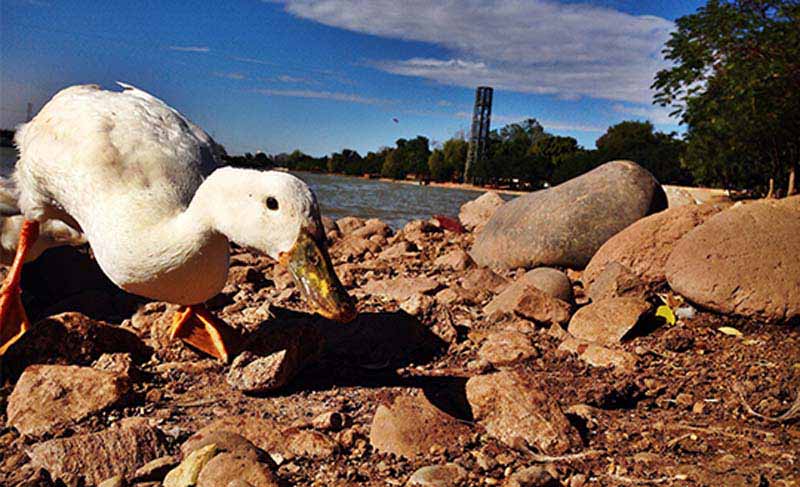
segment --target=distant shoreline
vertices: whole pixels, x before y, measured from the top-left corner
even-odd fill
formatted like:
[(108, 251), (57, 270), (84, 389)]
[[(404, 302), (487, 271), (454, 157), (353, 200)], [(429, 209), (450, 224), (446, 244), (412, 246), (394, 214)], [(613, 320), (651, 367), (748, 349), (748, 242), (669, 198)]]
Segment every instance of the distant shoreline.
[(530, 193), (530, 191), (515, 190), (500, 188), (495, 188), (473, 185), (465, 183), (445, 182), (431, 182), (424, 184), (414, 180), (400, 180), (388, 178), (366, 178), (362, 176), (351, 175), (340, 173), (321, 172), (293, 170), (283, 167), (275, 167), (274, 169), (279, 171), (327, 175), (364, 180), (377, 181), (389, 183), (395, 183), (418, 186), (424, 186), (472, 191), (485, 193), (486, 192), (494, 192), (502, 194), (517, 195), (521, 195)]

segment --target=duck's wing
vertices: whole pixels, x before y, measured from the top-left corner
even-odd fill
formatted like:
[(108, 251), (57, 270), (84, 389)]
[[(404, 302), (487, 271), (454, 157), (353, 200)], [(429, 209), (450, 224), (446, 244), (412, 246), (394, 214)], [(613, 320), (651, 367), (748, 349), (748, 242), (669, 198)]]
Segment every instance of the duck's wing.
[(56, 94), (31, 121), (18, 129), (16, 140), (20, 155), (15, 177), (22, 187), (23, 211), (29, 209), (27, 194), (33, 186), (40, 201), (52, 201), (78, 221), (96, 219), (88, 215), (102, 206), (109, 219), (119, 219), (125, 215), (108, 215), (109, 210), (147, 208), (147, 214), (169, 214), (187, 207), (205, 177), (220, 166), (221, 147), (205, 132), (178, 112), (159, 99), (130, 85), (122, 84), (123, 91), (107, 91), (95, 85), (72, 86)]
[(201, 154), (200, 161), (200, 169), (204, 176), (206, 176), (218, 168), (222, 166), (224, 157), (227, 155), (223, 146), (219, 144), (205, 131), (182, 114), (161, 100), (147, 92), (127, 83), (117, 81), (118, 85), (123, 88), (124, 92), (129, 95), (143, 100), (150, 104), (157, 105), (171, 112), (186, 124), (187, 128), (200, 144)]

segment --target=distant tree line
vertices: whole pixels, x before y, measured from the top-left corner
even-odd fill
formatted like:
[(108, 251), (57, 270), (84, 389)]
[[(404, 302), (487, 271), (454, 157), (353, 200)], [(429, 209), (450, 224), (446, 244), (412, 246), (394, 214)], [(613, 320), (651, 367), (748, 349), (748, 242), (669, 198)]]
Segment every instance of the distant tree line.
[[(648, 169), (663, 183), (690, 184), (690, 174), (679, 166), (685, 144), (673, 134), (658, 133), (650, 122), (626, 121), (609, 128), (596, 142), (597, 149), (587, 150), (580, 146), (575, 138), (548, 134), (539, 122), (532, 118), (518, 123), (512, 123), (490, 133), (485, 159), (475, 168), (477, 184), (535, 189), (559, 183), (583, 173), (608, 161), (616, 159), (632, 159)], [(314, 157), (297, 150), (291, 153), (268, 156), (262, 153), (227, 157), (230, 164), (247, 167), (284, 167), (291, 170), (321, 172), (361, 176), (366, 175), (397, 179), (411, 179), (442, 182), (458, 182), (462, 181), (468, 146), (463, 133), (459, 134), (432, 148), (428, 138), (421, 136), (411, 139), (398, 139), (393, 147), (385, 147), (362, 156), (355, 150), (345, 149), (323, 157)]]

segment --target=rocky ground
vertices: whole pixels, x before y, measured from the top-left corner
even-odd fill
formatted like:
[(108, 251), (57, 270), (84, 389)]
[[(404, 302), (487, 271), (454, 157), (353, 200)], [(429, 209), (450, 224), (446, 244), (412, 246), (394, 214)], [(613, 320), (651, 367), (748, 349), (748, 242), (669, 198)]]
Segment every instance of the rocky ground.
[[(674, 209), (646, 218), (605, 244), (586, 271), (558, 268), (516, 269), (498, 272), (477, 266), (467, 254), (489, 209), (476, 207), (463, 217), (471, 232), (451, 220), (414, 221), (396, 233), (380, 221), (349, 218), (326, 223), (336, 270), (359, 304), (360, 317), (346, 326), (309, 315), (288, 274), (268, 259), (235, 248), (228, 285), (209, 307), (244, 335), (245, 351), (227, 366), (166, 338), (175, 307), (126, 295), (107, 282), (84, 249), (54, 249), (25, 268), (26, 305), (37, 325), (4, 356), (4, 385), (0, 393), (0, 485), (296, 486), (624, 486), (628, 485), (797, 486), (800, 475), (800, 430), (796, 419), (767, 420), (789, 411), (800, 388), (800, 328), (753, 313), (752, 299), (735, 314), (708, 311), (670, 290), (667, 258), (682, 235), (726, 207)], [(688, 266), (674, 264), (682, 283)]]

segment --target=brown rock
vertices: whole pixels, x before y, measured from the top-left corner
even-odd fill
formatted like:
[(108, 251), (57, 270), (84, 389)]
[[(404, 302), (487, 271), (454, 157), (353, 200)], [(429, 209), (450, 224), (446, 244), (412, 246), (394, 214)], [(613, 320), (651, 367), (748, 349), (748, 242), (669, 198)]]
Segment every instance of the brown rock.
[(312, 325), (297, 323), (271, 323), (260, 327), (248, 336), (244, 351), (234, 359), (227, 376), (227, 382), (234, 388), (250, 393), (260, 393), (272, 391), (286, 385), (306, 366), (318, 358), (323, 346), (323, 338)]
[[(572, 302), (572, 288), (568, 277), (561, 271), (550, 268), (538, 268), (527, 272), (521, 277), (505, 288), (484, 310), (484, 314), (489, 315), (497, 311), (510, 312), (515, 308), (521, 297), (527, 294), (533, 294), (527, 290), (532, 287), (566, 303)], [(567, 303), (567, 314), (569, 308)]]
[(640, 278), (624, 265), (616, 261), (608, 263), (598, 275), (594, 279), (590, 286), (586, 291), (587, 296), (593, 301), (599, 301), (604, 299), (620, 297), (633, 297), (646, 298), (649, 293), (647, 286)]
[(370, 219), (365, 221), (363, 226), (356, 229), (351, 232), (354, 237), (358, 237), (368, 239), (376, 235), (387, 237), (391, 236), (392, 232), (391, 228), (385, 223), (377, 219)]
[(118, 475), (105, 480), (99, 484), (98, 483), (98, 487), (125, 487), (126, 485), (123, 477)]
[(252, 459), (238, 456), (230, 453), (219, 453), (209, 460), (202, 469), (197, 480), (197, 487), (224, 487), (237, 480), (243, 481), (253, 487), (278, 487), (279, 483), (266, 465)]
[(525, 318), (542, 323), (562, 323), (568, 321), (570, 317), (570, 305), (534, 287), (523, 285), (512, 285), (492, 300), (483, 310), (484, 315), (489, 316), (495, 313), (514, 313)]
[(637, 221), (612, 237), (602, 245), (592, 258), (585, 270), (583, 277), (585, 287), (591, 289), (608, 265), (615, 262), (625, 267), (646, 284), (656, 285), (666, 282), (665, 267), (668, 258), (677, 242), (690, 231), (729, 205), (722, 203), (710, 203), (701, 205), (690, 205), (673, 208), (648, 216)]
[(257, 448), (251, 442), (241, 435), (231, 431), (219, 430), (206, 433), (198, 432), (181, 445), (181, 452), (184, 458), (188, 456), (193, 452), (209, 445), (215, 445), (216, 450), (220, 452), (228, 452), (242, 458), (246, 458), (258, 461), (262, 455)]
[(312, 421), (312, 426), (316, 429), (326, 431), (338, 431), (347, 425), (350, 421), (349, 417), (342, 413), (334, 411), (329, 411), (316, 416)]
[(335, 440), (328, 435), (319, 431), (309, 430), (300, 430), (289, 433), (286, 442), (286, 448), (288, 452), (300, 457), (318, 459), (331, 457), (338, 452), (338, 445)]
[(405, 301), (415, 294), (430, 294), (442, 286), (434, 279), (423, 276), (417, 277), (400, 277), (389, 279), (369, 281), (362, 289), (365, 293), (381, 296), (400, 302)]
[(599, 248), (611, 237), (638, 219), (666, 208), (666, 196), (658, 183), (649, 172), (631, 161), (612, 161), (557, 186), (518, 197), (499, 208), (476, 238), (470, 254), (478, 265), (509, 270), (518, 267), (557, 266), (583, 268)]
[(288, 384), (304, 365), (303, 358), (296, 352), (296, 348), (284, 349), (265, 356), (260, 356), (248, 351), (243, 352), (232, 362), (227, 378), (227, 382), (236, 389), (251, 393), (266, 392), (278, 389)]
[(104, 371), (109, 372), (127, 379), (131, 379), (131, 375), (135, 373), (132, 357), (129, 353), (111, 353), (111, 354), (102, 354), (92, 365), (93, 368)]
[(128, 389), (128, 382), (116, 374), (86, 367), (55, 365), (35, 365), (27, 368), (20, 378), (9, 398), (8, 407), (8, 424), (15, 427), (22, 435), (39, 436), (65, 426), (106, 408), (120, 401)]
[(408, 486), (433, 487), (459, 487), (467, 477), (467, 473), (465, 469), (459, 465), (454, 463), (449, 463), (442, 465), (433, 465), (420, 468), (413, 473), (407, 483)]
[(351, 216), (347, 216), (339, 219), (336, 222), (337, 227), (342, 235), (346, 236), (350, 234), (357, 229), (364, 226), (364, 221), (359, 218)]
[(538, 355), (537, 351), (533, 346), (529, 337), (521, 333), (514, 331), (498, 331), (490, 334), (484, 342), (478, 352), (479, 358), (490, 363), (496, 367), (503, 367), (513, 365)]
[(568, 335), (559, 346), (559, 350), (565, 350), (576, 354), (581, 359), (592, 366), (599, 367), (613, 367), (625, 372), (629, 372), (633, 371), (636, 365), (637, 359), (635, 355), (620, 349), (611, 348), (592, 342), (585, 341)]
[(370, 431), (370, 444), (378, 450), (410, 458), (420, 455), (428, 454), (433, 446), (456, 449), (462, 448), (472, 429), (468, 426), (442, 411), (428, 401), (423, 395), (413, 396), (397, 396), (391, 405), (380, 405), (375, 414)]
[(337, 238), (341, 236), (338, 225), (336, 223), (331, 217), (322, 215), (321, 220), (325, 234), (330, 237), (333, 236)]
[(92, 319), (79, 313), (67, 312), (43, 319), (35, 323), (4, 355), (3, 365), (8, 371), (10, 376), (16, 377), (30, 364), (50, 364), (55, 363), (77, 365), (88, 365), (105, 353), (130, 353), (136, 361), (147, 359), (152, 352), (135, 334), (128, 330)]
[(340, 240), (337, 241), (331, 249), (331, 253), (344, 259), (350, 261), (361, 258), (369, 252), (375, 254), (380, 250), (380, 245), (374, 241), (353, 235), (347, 235)]
[(430, 243), (431, 240), (442, 234), (443, 230), (437, 225), (427, 220), (412, 220), (404, 226), (402, 230), (397, 235), (398, 239), (402, 239), (421, 247)]
[(461, 299), (461, 296), (457, 290), (453, 288), (449, 287), (444, 289), (440, 291), (435, 295), (435, 299), (438, 303), (446, 305), (458, 303)]
[(563, 323), (570, 319), (570, 307), (568, 303), (553, 297), (535, 288), (530, 287), (519, 297), (513, 310), (517, 315), (536, 322), (546, 324)]
[(462, 205), (459, 214), (459, 220), (466, 229), (479, 233), (494, 214), (505, 202), (501, 196), (494, 192), (486, 192), (481, 196)]
[(461, 248), (456, 248), (443, 255), (439, 256), (434, 262), (434, 266), (438, 268), (449, 269), (460, 271), (468, 268), (472, 263), (472, 261), (468, 254)]
[(487, 432), (512, 447), (527, 445), (549, 454), (560, 454), (581, 444), (580, 436), (570, 423), (553, 397), (542, 389), (534, 378), (516, 371), (502, 371), (496, 373), (472, 377), (467, 383), (466, 394), (475, 419), (486, 428)]
[(569, 279), (565, 273), (557, 269), (546, 267), (538, 267), (527, 272), (513, 284), (532, 286), (551, 295), (552, 296), (568, 303), (572, 301), (573, 297), (572, 285)]
[(135, 471), (131, 479), (138, 482), (154, 481), (158, 481), (164, 478), (167, 473), (173, 468), (179, 464), (178, 459), (172, 456), (162, 456), (146, 463)]
[(277, 422), (272, 420), (253, 416), (241, 415), (243, 416), (229, 416), (215, 421), (196, 432), (183, 444), (189, 444), (190, 440), (199, 441), (215, 432), (222, 431), (228, 431), (235, 432), (244, 437), (260, 449), (270, 453), (285, 453), (285, 439), (280, 426)]
[(380, 253), (379, 258), (381, 259), (388, 260), (400, 258), (405, 257), (407, 253), (413, 252), (417, 250), (415, 245), (407, 241), (402, 240), (385, 249)]
[(561, 484), (544, 468), (536, 466), (524, 468), (512, 474), (503, 486), (507, 487), (559, 487)]
[(435, 300), (430, 296), (424, 294), (416, 293), (399, 305), (401, 309), (410, 315), (415, 316), (423, 316), (429, 312), (435, 304)]
[(570, 321), (568, 328), (570, 334), (580, 339), (605, 345), (617, 345), (629, 334), (651, 307), (649, 303), (640, 298), (624, 297), (622, 298), (612, 298), (589, 304), (578, 310)]
[(149, 426), (145, 419), (133, 418), (121, 422), (118, 426), (97, 433), (78, 435), (63, 439), (55, 439), (34, 445), (30, 450), (29, 455), (33, 465), (47, 470), (54, 479), (80, 475), (90, 484), (95, 484), (116, 475), (126, 477), (130, 476), (140, 467), (148, 462), (166, 454), (166, 448), (157, 430)]
[(508, 280), (487, 268), (480, 268), (469, 272), (463, 280), (461, 284), (463, 288), (468, 290), (479, 289), (485, 289), (495, 293), (500, 292), (508, 286), (509, 284)]
[(697, 304), (720, 312), (769, 321), (787, 321), (800, 316), (800, 209), (800, 195), (776, 201), (760, 201), (736, 206), (715, 215), (683, 237), (676, 245), (666, 264), (665, 272), (670, 285), (674, 290)]

